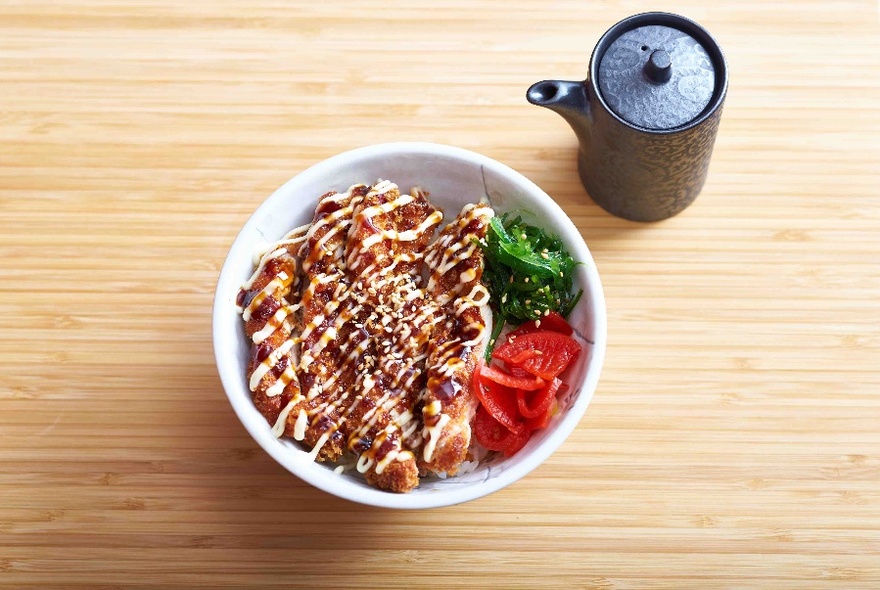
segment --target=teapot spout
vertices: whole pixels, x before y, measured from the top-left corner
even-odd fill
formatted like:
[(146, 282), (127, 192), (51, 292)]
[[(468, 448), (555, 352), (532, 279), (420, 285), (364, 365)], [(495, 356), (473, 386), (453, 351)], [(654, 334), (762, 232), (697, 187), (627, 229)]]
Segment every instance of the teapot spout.
[(578, 119), (587, 116), (588, 104), (584, 82), (553, 80), (545, 80), (533, 84), (528, 90), (526, 95), (527, 99), (531, 104), (547, 108), (561, 115), (571, 124)]

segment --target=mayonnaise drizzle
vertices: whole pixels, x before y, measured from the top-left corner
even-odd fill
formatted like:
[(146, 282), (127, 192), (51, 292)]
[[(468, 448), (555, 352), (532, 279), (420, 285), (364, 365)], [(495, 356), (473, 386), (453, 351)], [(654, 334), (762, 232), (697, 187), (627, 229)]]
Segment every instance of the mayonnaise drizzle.
[(287, 419), (296, 402), (292, 399), (280, 413), (271, 431), (273, 435), (277, 438), (281, 437), (283, 435), (285, 428)]
[(275, 242), (265, 248), (265, 252), (261, 255), (254, 271), (247, 281), (242, 285), (242, 289), (249, 290), (263, 270), (267, 262), (288, 252), (284, 246), (290, 246), (298, 244), (302, 242), (306, 239), (306, 234), (310, 225), (308, 224), (296, 228), (287, 233), (282, 239)]
[[(359, 469), (366, 471), (374, 465), (363, 456), (373, 457), (387, 440), (395, 441), (375, 465), (376, 473), (380, 475), (391, 461), (413, 459), (412, 453), (402, 448), (403, 441), (419, 429), (411, 409), (399, 410), (402, 400), (424, 369), (419, 363), (426, 358), (425, 348), (428, 340), (427, 321), (433, 317), (435, 307), (419, 286), (419, 267), (412, 264), (424, 258), (423, 252), (393, 252), (393, 259), (380, 264), (375, 261), (361, 269), (361, 256), (383, 240), (390, 240), (395, 243), (417, 240), (427, 232), (432, 232), (442, 219), (442, 212), (436, 211), (431, 213), (412, 230), (400, 231), (377, 228), (372, 216), (384, 215), (421, 197), (415, 189), (411, 196), (401, 196), (383, 204), (364, 208), (357, 216), (352, 232), (361, 224), (375, 229), (376, 233), (369, 234), (351, 251), (350, 268), (356, 270), (359, 278), (355, 285), (360, 300), (371, 303), (381, 315), (376, 322), (378, 333), (373, 337), (379, 351), (375, 371), (386, 375), (382, 390), (372, 374), (359, 375), (356, 384), (358, 390), (363, 391), (345, 413), (342, 420), (348, 419), (360, 406), (364, 396), (372, 398), (373, 407), (360, 417), (359, 427), (349, 438), (350, 447), (364, 438), (386, 418), (391, 419), (372, 441), (369, 449), (362, 454)], [(379, 183), (375, 192), (388, 191), (397, 187), (389, 183)], [(406, 271), (399, 270), (403, 264), (411, 264)]]
[(329, 439), (332, 433), (328, 431), (323, 433), (318, 440), (309, 454), (310, 459), (313, 461), (316, 459), (318, 454), (323, 447)]
[(267, 397), (274, 397), (282, 394), (286, 387), (296, 378), (297, 374), (292, 362), (287, 367), (274, 384), (266, 390)]
[(449, 423), (451, 419), (449, 415), (444, 413), (440, 415), (436, 424), (432, 426), (426, 426), (426, 441), (423, 448), (423, 457), (425, 461), (431, 461), (438, 442), (444, 427)]
[[(446, 318), (438, 309), (451, 303), (450, 312), (459, 317), (469, 309), (486, 305), (490, 296), (478, 281), (479, 269), (466, 265), (450, 288), (438, 293), (440, 281), (477, 251), (473, 235), (463, 230), (478, 216), (491, 215), (491, 208), (475, 205), (466, 206), (457, 220), (457, 231), (446, 233), (425, 252), (393, 253), (393, 260), (374, 260), (361, 269), (365, 253), (385, 240), (396, 243), (415, 241), (442, 222), (442, 212), (434, 211), (411, 230), (379, 229), (372, 220), (413, 202), (421, 196), (418, 191), (358, 210), (351, 204), (354, 185), (345, 192), (324, 196), (319, 208), (348, 200), (349, 204), (292, 231), (260, 253), (255, 272), (242, 287), (249, 290), (270, 261), (290, 254), (290, 247), (299, 245), (302, 271), (308, 273), (322, 257), (334, 261), (322, 264), (322, 272), (311, 277), (302, 294), (301, 304), (280, 306), (264, 326), (251, 337), (255, 345), (263, 343), (282, 326), (289, 330), (295, 312), (310, 304), (325, 285), (337, 284), (331, 298), (297, 335), (287, 339), (256, 367), (248, 383), (253, 392), (283, 357), (303, 349), (297, 362), (291, 362), (265, 392), (268, 397), (280, 396), (299, 371), (307, 370), (331, 343), (338, 343), (338, 365), (328, 372), (321, 366), (315, 376), (311, 390), (291, 399), (280, 413), (271, 431), (281, 437), (292, 411), (297, 415), (291, 431), (294, 440), (304, 440), (310, 425), (314, 426), (326, 415), (340, 415), (337, 421), (319, 437), (308, 454), (313, 461), (336, 430), (360, 407), (366, 393), (373, 399), (371, 409), (364, 413), (353, 436), (362, 438), (378, 427), (370, 448), (359, 456), (356, 467), (361, 474), (373, 469), (380, 475), (394, 461), (413, 460), (413, 450), (420, 449), (425, 460), (430, 461), (450, 420), (440, 400), (434, 400), (424, 408), (422, 415), (431, 418), (429, 427), (401, 402), (425, 370), (433, 370), (448, 378), (465, 362), (455, 354), (464, 347), (477, 347), (487, 327), (480, 322), (470, 322), (434, 353), (430, 367), (425, 364), (430, 333)], [(247, 322), (268, 297), (272, 297), (298, 280), (282, 272), (255, 295), (241, 313)], [(366, 334), (361, 326), (347, 331), (343, 342), (337, 342), (345, 327), (368, 311), (373, 309), (380, 317), (375, 322), (376, 333)], [(357, 396), (348, 391), (338, 391), (338, 376), (350, 370), (359, 364), (355, 377)], [(374, 228), (346, 256), (344, 244), (362, 224)], [(380, 181), (370, 191), (379, 196), (398, 188), (393, 182)], [(373, 343), (379, 351), (376, 364), (364, 364), (364, 353)], [(427, 285), (422, 287), (418, 269), (419, 260), (428, 268)], [(368, 394), (381, 384), (375, 377), (383, 373), (382, 391)], [(303, 405), (303, 401), (318, 399), (318, 404)], [(408, 263), (404, 273), (397, 269)], [(325, 287), (320, 297), (328, 297)], [(376, 457), (379, 447), (384, 455)], [(427, 393), (423, 387), (419, 399)]]
[(294, 439), (300, 441), (304, 439), (305, 434), (308, 423), (308, 417), (306, 411), (302, 408), (300, 408), (294, 427), (293, 434)]
[(261, 381), (277, 363), (280, 359), (290, 351), (294, 344), (294, 340), (288, 339), (278, 348), (267, 356), (267, 357), (253, 372), (249, 381), (250, 391), (254, 392)]
[(243, 321), (249, 321), (254, 311), (258, 309), (266, 299), (277, 291), (284, 288), (291, 283), (292, 277), (288, 276), (286, 272), (280, 271), (277, 276), (267, 283), (265, 287), (260, 292), (256, 294), (247, 306), (242, 312)]
[[(478, 205), (467, 205), (457, 219), (455, 229), (440, 238), (425, 258), (431, 272), (427, 288), (434, 296), (437, 306), (446, 307), (451, 304), (456, 318), (471, 309), (480, 308), (488, 303), (489, 293), (478, 280), (480, 274), (474, 266), (467, 266), (460, 273), (454, 285), (444, 292), (440, 292), (441, 281), (461, 263), (470, 259), (476, 251), (475, 239), (480, 237), (466, 231), (474, 219), (481, 218), (486, 221), (494, 215), (489, 207)], [(484, 322), (471, 322), (433, 352), (433, 361), (428, 368), (441, 379), (451, 379), (456, 371), (467, 366), (461, 355), (467, 351), (476, 349), (485, 339), (487, 328)], [(451, 422), (451, 416), (443, 411), (443, 404), (440, 399), (434, 399), (423, 408), (425, 425), (421, 433), (424, 439), (422, 450), (424, 461), (430, 462), (443, 435), (444, 428)], [(472, 285), (469, 293), (462, 297), (462, 292), (467, 285)]]
[[(325, 415), (331, 414), (348, 398), (348, 392), (338, 392), (338, 376), (346, 372), (355, 361), (352, 357), (357, 352), (357, 348), (328, 375), (323, 365), (312, 366), (326, 348), (338, 338), (340, 331), (360, 312), (359, 304), (353, 300), (345, 271), (344, 243), (353, 222), (352, 216), (354, 210), (362, 200), (363, 196), (353, 196), (354, 191), (365, 185), (352, 185), (345, 194), (326, 197), (319, 203), (318, 211), (325, 207), (325, 203), (347, 201), (346, 205), (323, 217), (315, 223), (299, 253), (310, 263), (302, 265), (307, 274), (317, 261), (323, 259), (322, 272), (311, 274), (309, 284), (303, 296), (304, 304), (313, 300), (320, 287), (332, 284), (336, 286), (324, 307), (304, 328), (300, 337), (303, 347), (299, 370), (313, 374), (312, 387), (306, 392), (305, 399), (316, 404), (308, 410), (308, 416), (302, 419), (316, 426)], [(340, 424), (336, 423), (321, 435), (309, 455), (315, 459)], [(309, 248), (311, 242), (321, 227), (328, 227), (325, 234)], [(340, 356), (345, 355), (351, 344), (350, 339), (340, 347)], [(332, 239), (339, 244), (331, 250), (328, 245)]]
[(252, 338), (253, 344), (259, 344), (274, 333), (284, 322), (288, 315), (294, 312), (296, 308), (295, 306), (282, 306), (266, 323), (264, 327), (259, 331), (255, 332)]

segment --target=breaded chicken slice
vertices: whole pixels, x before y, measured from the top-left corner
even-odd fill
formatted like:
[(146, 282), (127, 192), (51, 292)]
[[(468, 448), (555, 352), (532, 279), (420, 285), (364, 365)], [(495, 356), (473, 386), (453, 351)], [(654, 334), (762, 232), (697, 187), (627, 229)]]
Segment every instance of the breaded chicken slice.
[(471, 438), (470, 422), (478, 402), (472, 389), (472, 376), (484, 352), (491, 330), (491, 312), (489, 308), (489, 294), (481, 282), (483, 267), (483, 254), (477, 242), (484, 237), (494, 212), (488, 205), (467, 205), (454, 222), (445, 228), (425, 259), (431, 273), (427, 291), (437, 304), (442, 321), (438, 322), (431, 336), (427, 363), (428, 383), (423, 405), (424, 439), (419, 465), (423, 472), (454, 475), (467, 456)]
[(302, 311), (298, 328), (300, 355), (299, 373), (303, 396), (291, 411), (294, 422), (293, 437), (310, 447), (312, 456), (319, 461), (337, 461), (345, 449), (346, 434), (339, 429), (354, 382), (357, 362), (367, 335), (355, 326), (361, 307), (353, 300), (346, 265), (345, 250), (355, 210), (370, 188), (362, 184), (353, 186), (343, 193), (326, 193), (320, 200), (300, 251), (305, 285), (301, 299)]
[(432, 206), (424, 193), (415, 188), (410, 195), (401, 195), (397, 186), (387, 181), (376, 185), (364, 199), (356, 213), (348, 245), (349, 271), (356, 299), (369, 311), (363, 327), (370, 334), (371, 342), (362, 360), (355, 385), (356, 397), (345, 417), (349, 430), (348, 447), (359, 455), (358, 469), (371, 484), (388, 491), (407, 492), (418, 485), (418, 467), (413, 453), (405, 447), (405, 439), (418, 429), (418, 418), (412, 412), (424, 387), (424, 367), (429, 329), (434, 314), (423, 314), (424, 293), (420, 287), (423, 255), (443, 215)]
[(305, 228), (298, 228), (273, 245), (262, 255), (252, 276), (240, 289), (236, 300), (245, 323), (245, 331), (252, 344), (247, 374), (255, 406), (273, 426), (273, 433), (277, 436), (293, 433), (293, 425), (288, 417), (295, 399), (300, 398), (300, 385), (296, 371), (298, 359), (295, 337), (292, 333), (299, 307), (298, 270), (297, 253), (305, 235)]

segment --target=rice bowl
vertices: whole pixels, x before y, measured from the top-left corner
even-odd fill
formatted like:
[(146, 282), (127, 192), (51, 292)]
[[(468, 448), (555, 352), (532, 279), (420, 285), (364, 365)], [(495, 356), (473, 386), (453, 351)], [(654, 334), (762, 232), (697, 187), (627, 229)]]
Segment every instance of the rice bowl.
[[(454, 504), (483, 496), (518, 480), (542, 462), (565, 440), (582, 416), (595, 389), (604, 356), (606, 332), (605, 306), (601, 286), (590, 253), (572, 222), (550, 197), (517, 172), (484, 156), (456, 148), (425, 143), (397, 143), (372, 146), (340, 154), (311, 167), (284, 184), (259, 207), (244, 226), (232, 246), (220, 274), (213, 309), (214, 349), (221, 380), (234, 410), (253, 438), (276, 460), (297, 476), (324, 491), (364, 504), (398, 508), (423, 508)], [(575, 286), (584, 290), (584, 298), (569, 317), (585, 352), (566, 374), (570, 389), (561, 404), (562, 411), (515, 456), (480, 462), (478, 457), (462, 465), (456, 477), (423, 479), (418, 488), (403, 496), (371, 488), (351, 470), (337, 473), (336, 467), (312, 462), (307, 453), (291, 441), (275, 438), (266, 422), (254, 406), (244, 373), (250, 346), (236, 313), (235, 290), (252, 274), (252, 253), (261, 244), (279, 239), (292, 228), (308, 223), (317, 197), (330, 190), (343, 191), (359, 181), (392, 178), (401, 186), (420, 186), (429, 191), (433, 202), (444, 211), (446, 224), (467, 204), (485, 197), (497, 212), (517, 210), (524, 213), (534, 224), (558, 234), (575, 259), (581, 262), (574, 275)]]

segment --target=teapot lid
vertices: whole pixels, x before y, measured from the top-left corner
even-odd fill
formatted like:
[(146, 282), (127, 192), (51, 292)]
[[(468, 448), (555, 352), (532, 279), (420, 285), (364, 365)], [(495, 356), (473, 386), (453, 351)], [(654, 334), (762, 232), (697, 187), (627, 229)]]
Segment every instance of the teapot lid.
[(597, 47), (606, 46), (600, 57), (595, 78), (603, 100), (619, 117), (635, 126), (651, 130), (672, 130), (686, 125), (706, 110), (717, 92), (723, 92), (724, 82), (717, 78), (725, 69), (716, 65), (722, 57), (718, 46), (706, 31), (688, 19), (665, 13), (649, 13), (622, 22), (631, 24), (620, 33), (617, 26), (609, 30)]

